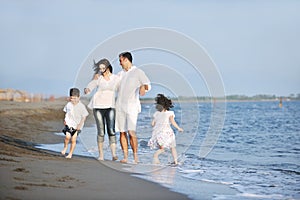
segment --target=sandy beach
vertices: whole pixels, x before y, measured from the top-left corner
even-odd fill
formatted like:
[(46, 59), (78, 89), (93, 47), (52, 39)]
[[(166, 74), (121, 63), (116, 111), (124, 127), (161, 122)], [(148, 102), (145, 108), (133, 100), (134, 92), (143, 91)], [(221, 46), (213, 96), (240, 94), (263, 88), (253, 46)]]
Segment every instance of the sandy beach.
[[(43, 144), (62, 143), (63, 137), (52, 134), (55, 132), (60, 132), (63, 126), (62, 122), (64, 115), (62, 109), (67, 101), (63, 101), (32, 103), (26, 103), (6, 101), (0, 101), (0, 153), (1, 181), (0, 198), (13, 200), (24, 199), (113, 199), (128, 199), (132, 200), (137, 199), (190, 199), (182, 194), (173, 192), (157, 184), (131, 176), (130, 174), (121, 172), (110, 168), (91, 158), (82, 157), (74, 155), (72, 159), (66, 159), (58, 153), (48, 151), (35, 148), (35, 144)], [(94, 118), (90, 114), (85, 125), (88, 126), (93, 123)]]

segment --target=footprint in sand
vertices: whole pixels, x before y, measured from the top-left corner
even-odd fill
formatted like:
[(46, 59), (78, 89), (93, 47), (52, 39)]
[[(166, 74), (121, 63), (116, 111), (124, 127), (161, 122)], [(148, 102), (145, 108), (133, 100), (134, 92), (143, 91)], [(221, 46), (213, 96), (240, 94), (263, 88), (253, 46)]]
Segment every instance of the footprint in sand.
[(15, 186), (14, 189), (17, 190), (28, 190), (28, 188), (23, 186)]
[(18, 172), (29, 173), (29, 171), (24, 168), (17, 168), (12, 171)]
[(68, 176), (62, 176), (64, 177), (60, 177), (56, 179), (56, 180), (60, 182), (64, 182), (76, 180), (75, 178)]

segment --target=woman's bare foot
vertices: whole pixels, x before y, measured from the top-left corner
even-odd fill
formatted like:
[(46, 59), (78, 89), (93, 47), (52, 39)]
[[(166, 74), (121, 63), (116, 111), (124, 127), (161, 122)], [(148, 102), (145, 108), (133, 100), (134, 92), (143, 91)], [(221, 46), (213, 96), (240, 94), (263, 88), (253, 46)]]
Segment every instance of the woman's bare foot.
[(127, 163), (127, 159), (123, 159), (119, 161), (122, 163)]
[(102, 157), (98, 157), (97, 160), (99, 161), (103, 161), (105, 159)]

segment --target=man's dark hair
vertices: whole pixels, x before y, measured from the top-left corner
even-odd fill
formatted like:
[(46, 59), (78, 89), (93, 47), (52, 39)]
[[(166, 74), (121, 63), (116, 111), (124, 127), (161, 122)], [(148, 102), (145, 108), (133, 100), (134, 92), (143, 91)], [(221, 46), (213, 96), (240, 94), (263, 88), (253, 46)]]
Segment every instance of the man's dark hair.
[(132, 64), (133, 59), (131, 53), (129, 52), (124, 52), (120, 54), (119, 53), (119, 57), (122, 57), (127, 58)]
[(80, 95), (80, 90), (77, 88), (71, 88), (70, 90), (70, 94), (69, 92), (70, 96), (75, 96), (79, 97)]

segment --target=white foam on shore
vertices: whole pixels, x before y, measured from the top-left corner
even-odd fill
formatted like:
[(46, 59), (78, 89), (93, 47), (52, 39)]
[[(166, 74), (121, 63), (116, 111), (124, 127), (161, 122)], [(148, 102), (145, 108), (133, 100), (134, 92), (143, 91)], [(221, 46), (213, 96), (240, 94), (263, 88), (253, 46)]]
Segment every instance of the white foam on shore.
[(238, 194), (238, 196), (245, 197), (247, 197), (259, 199), (284, 199), (284, 196), (283, 196), (279, 194), (264, 195), (258, 194), (244, 193), (240, 193), (242, 194)]
[[(52, 144), (41, 144), (34, 146), (37, 148), (51, 151), (59, 153), (63, 150), (64, 144), (63, 145), (64, 137), (65, 137), (64, 133), (60, 132), (61, 133), (54, 133), (54, 134), (62, 137), (62, 143)], [(90, 157), (94, 157), (92, 153), (93, 152), (88, 151), (85, 146), (82, 142), (79, 135), (78, 139), (77, 137), (76, 146), (73, 155), (77, 155)], [(69, 146), (68, 149), (66, 153), (68, 153), (69, 152), (70, 144), (69, 142)]]
[[(60, 153), (63, 149), (64, 144), (62, 143), (58, 143), (60, 144), (40, 144), (34, 147), (41, 149), (47, 150), (55, 152)], [(90, 152), (86, 151), (83, 145), (78, 140), (76, 146), (76, 147), (74, 151), (73, 155), (78, 155), (82, 156), (93, 157)], [(67, 155), (69, 151), (69, 147), (66, 153)]]

